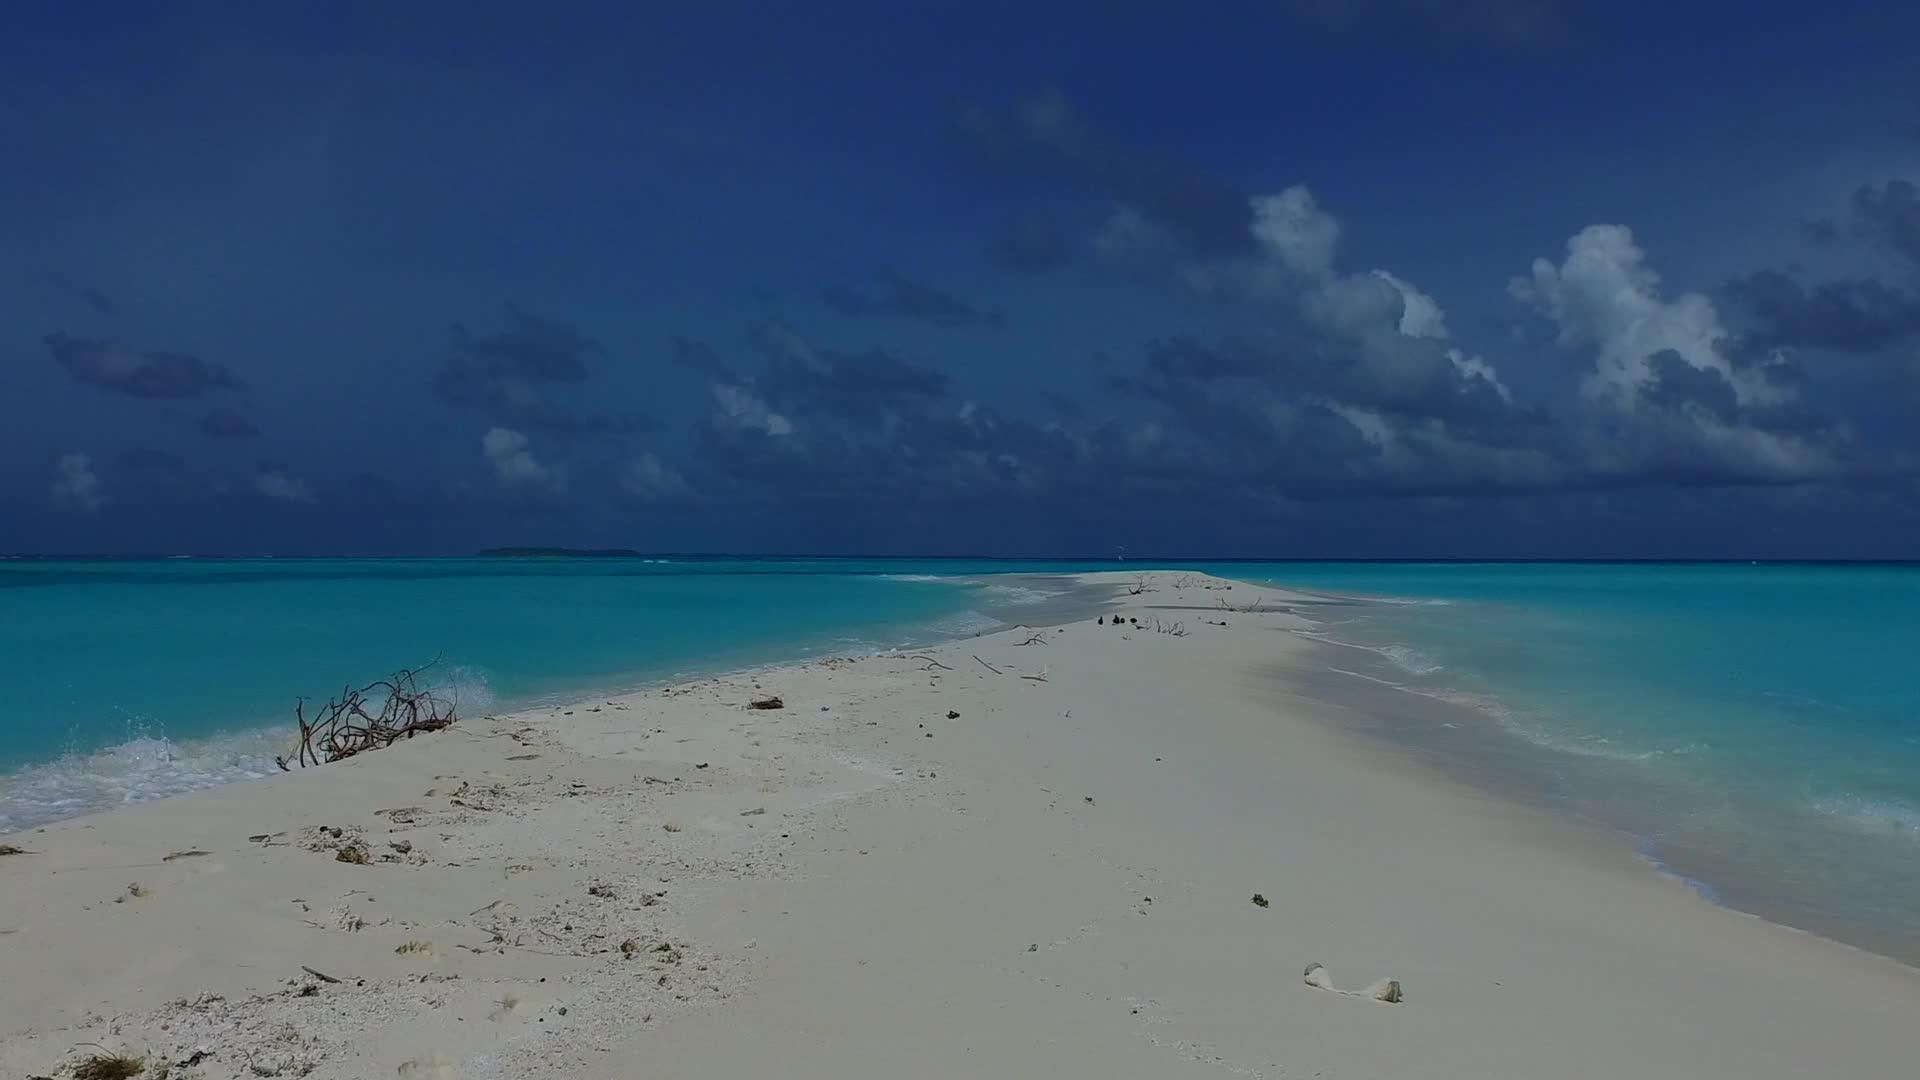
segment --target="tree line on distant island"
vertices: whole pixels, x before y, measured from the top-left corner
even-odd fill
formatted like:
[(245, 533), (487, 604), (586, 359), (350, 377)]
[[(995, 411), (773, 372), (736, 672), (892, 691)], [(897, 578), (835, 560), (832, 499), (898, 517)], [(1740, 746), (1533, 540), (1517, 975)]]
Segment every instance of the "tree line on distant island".
[(478, 553), (478, 557), (572, 557), (595, 558), (637, 558), (642, 556), (638, 550), (619, 548), (595, 549), (580, 549), (560, 547), (501, 547), (485, 549)]

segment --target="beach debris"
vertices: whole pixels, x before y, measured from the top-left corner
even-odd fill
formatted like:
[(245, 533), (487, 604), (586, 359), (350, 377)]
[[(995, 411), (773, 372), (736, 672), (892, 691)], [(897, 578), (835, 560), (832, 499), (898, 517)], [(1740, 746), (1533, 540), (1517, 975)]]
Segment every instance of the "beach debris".
[(307, 974), (325, 983), (332, 984), (340, 984), (343, 980), (320, 971), (310, 966), (302, 965), (301, 970)]
[(949, 720), (954, 720), (960, 718), (960, 713), (956, 710), (950, 710), (946, 714), (946, 718)]
[(162, 862), (169, 862), (181, 859), (206, 856), (212, 853), (208, 851), (199, 849), (188, 849), (173, 852), (163, 856)]
[(31, 854), (29, 850), (17, 846), (12, 844), (0, 844), (0, 856), (9, 856)]
[(74, 1080), (127, 1080), (145, 1071), (145, 1058), (105, 1051), (101, 1049), (82, 1058), (72, 1066), (71, 1072)]
[(1362, 990), (1340, 990), (1332, 984), (1330, 974), (1323, 965), (1317, 962), (1310, 962), (1302, 973), (1305, 984), (1316, 989), (1344, 996), (1370, 999), (1384, 1003), (1399, 1003), (1404, 999), (1399, 981), (1391, 978), (1379, 979)]
[(1084, 802), (1088, 805), (1095, 805), (1095, 800), (1091, 795), (1083, 796)]
[(1045, 645), (1049, 643), (1044, 632), (1034, 632), (1026, 639), (1020, 642), (1015, 643), (1015, 647), (1023, 647), (1037, 644), (1041, 645)]
[(617, 899), (617, 894), (612, 886), (599, 883), (588, 886), (587, 892), (590, 896), (607, 899)]
[(127, 898), (139, 899), (148, 897), (152, 895), (152, 891), (146, 887), (137, 882), (133, 882), (128, 885), (126, 891)]
[(696, 770), (703, 770), (708, 768), (710, 763), (706, 762), (700, 762), (695, 765)]
[(431, 941), (417, 940), (410, 940), (395, 948), (394, 951), (396, 955), (426, 954), (431, 955), (437, 953)]
[(997, 675), (1003, 674), (1003, 672), (977, 655), (972, 655), (972, 658), (992, 672)]
[(391, 840), (388, 845), (393, 851), (399, 854), (404, 855), (411, 853), (413, 849), (412, 842), (405, 840)]
[(381, 809), (374, 811), (375, 816), (385, 817), (395, 824), (405, 825), (414, 823), (417, 818), (423, 811), (418, 807), (405, 807)]
[[(457, 720), (454, 702), (418, 685), (418, 675), (432, 667), (432, 662), (417, 669), (403, 669), (387, 679), (375, 681), (356, 690), (350, 687), (321, 707), (312, 721), (305, 718), (305, 699), (296, 699), (296, 722), (300, 733), (291, 761), (302, 767), (337, 761), (368, 750), (382, 748), (420, 733), (442, 730)], [(288, 757), (280, 756), (275, 762), (284, 772), (292, 769)]]
[(1256, 892), (1252, 897), (1251, 901), (1255, 906), (1263, 908), (1269, 907), (1270, 903), (1262, 894)]
[(397, 1075), (404, 1078), (418, 1078), (418, 1080), (456, 1080), (458, 1063), (454, 1059), (438, 1053), (432, 1053), (423, 1056), (410, 1059), (398, 1066)]
[(371, 856), (365, 845), (356, 840), (344, 843), (336, 849), (335, 854), (336, 861), (350, 864), (365, 865), (371, 862)]
[(746, 817), (763, 815), (768, 812), (764, 806), (750, 809), (741, 812), (740, 816)]
[(765, 698), (750, 700), (746, 708), (754, 710), (776, 710), (785, 708), (785, 703), (779, 695), (774, 695)]
[(538, 759), (541, 755), (537, 753), (526, 753), (528, 754), (513, 755), (506, 758), (509, 761), (525, 761)]

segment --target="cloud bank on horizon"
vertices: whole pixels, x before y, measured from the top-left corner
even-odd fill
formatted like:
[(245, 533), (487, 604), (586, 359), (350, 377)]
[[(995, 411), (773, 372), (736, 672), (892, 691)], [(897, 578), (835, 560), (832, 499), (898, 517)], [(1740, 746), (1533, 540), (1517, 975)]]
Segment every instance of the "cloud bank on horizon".
[[(823, 17), (578, 9), (534, 30), (478, 18), (454, 28), (361, 5), (269, 13), (237, 6), (130, 18), (107, 33), (57, 9), (8, 14), (0, 131), (22, 165), (0, 179), (9, 234), (0, 408), (0, 551), (459, 552), (506, 542), (761, 552), (1447, 556), (1903, 556), (1920, 540), (1920, 103), (1901, 91), (1910, 14), (1865, 5), (1725, 20), (1630, 4), (1274, 1), (1194, 15), (1158, 7), (1097, 21), (991, 5), (903, 13), (877, 4), (832, 4)], [(1687, 43), (1713, 33), (1714, 60)]]

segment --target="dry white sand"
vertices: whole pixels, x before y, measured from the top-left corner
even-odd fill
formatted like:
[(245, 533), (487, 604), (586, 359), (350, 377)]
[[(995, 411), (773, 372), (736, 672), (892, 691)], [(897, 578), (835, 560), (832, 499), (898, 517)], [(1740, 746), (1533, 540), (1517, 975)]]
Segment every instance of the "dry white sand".
[[(1134, 576), (1101, 578), (1138, 629), (1076, 623), (973, 639), (924, 654), (813, 662), (489, 720), (304, 773), (160, 802), (4, 838), (29, 852), (0, 857), (0, 1078), (61, 1075), (99, 1046), (146, 1057), (149, 1077), (1074, 1077), (1913, 1077), (1920, 1074), (1920, 972), (1710, 905), (1640, 864), (1614, 839), (1455, 784), (1340, 731), (1349, 708), (1302, 672), (1320, 660), (1300, 597), (1192, 575), (1152, 574), (1150, 592), (1126, 595)], [(1381, 978), (1398, 980), (1405, 1000), (1387, 1005), (1367, 995)], [(335, 849), (358, 842), (373, 862), (339, 862)], [(751, 712), (743, 703), (769, 693), (787, 707)]]

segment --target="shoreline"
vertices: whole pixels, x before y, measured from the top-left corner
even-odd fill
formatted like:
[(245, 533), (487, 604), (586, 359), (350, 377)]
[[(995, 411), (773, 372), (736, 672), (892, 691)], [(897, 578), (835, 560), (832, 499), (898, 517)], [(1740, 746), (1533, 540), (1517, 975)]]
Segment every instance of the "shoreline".
[[(756, 648), (753, 658), (731, 656), (668, 670), (643, 667), (623, 669), (561, 688), (543, 689), (498, 700), (479, 674), (459, 665), (455, 694), (480, 693), (479, 706), (460, 709), (464, 717), (530, 712), (583, 700), (639, 693), (676, 683), (810, 661), (821, 655), (866, 654), (930, 647), (1024, 624), (1018, 616), (1037, 626), (1069, 620), (1093, 609), (1099, 602), (1071, 595), (1073, 574), (1006, 574), (1009, 584), (975, 576), (925, 577), (925, 582), (944, 588), (974, 590), (981, 601), (1004, 594), (989, 592), (997, 586), (1027, 595), (964, 607), (953, 613), (887, 628), (897, 639), (892, 645), (862, 638), (812, 637), (779, 648)], [(93, 799), (70, 795), (76, 806), (49, 816), (27, 814), (15, 825), (0, 814), (0, 838), (78, 817), (138, 806), (237, 783), (269, 782), (279, 773), (272, 759), (295, 734), (289, 719), (262, 724), (247, 724), (179, 737), (130, 723), (124, 739), (88, 750), (69, 749), (54, 757), (0, 767), (0, 796), (38, 786), (74, 785), (75, 777), (94, 782)], [(99, 797), (118, 783), (122, 789), (119, 801), (107, 802)], [(923, 581), (909, 574), (899, 580)]]
[[(1001, 632), (924, 649), (941, 667), (900, 655), (814, 658), (484, 720), (268, 784), (241, 784), (76, 819), (8, 837), (33, 852), (0, 860), (0, 963), (27, 976), (0, 988), (0, 1068), (49, 1074), (74, 1046), (96, 1041), (181, 1061), (205, 1047), (204, 1076), (246, 1075), (256, 1065), (337, 1076), (616, 1076), (643, 1062), (672, 1074), (949, 1075), (1055, 1070), (1069, 1076), (1292, 1075), (1317, 1068), (1366, 1075), (1618, 1075), (1629, 1067), (1709, 1076), (1894, 1075), (1920, 1004), (1920, 972), (1887, 958), (1708, 903), (1589, 829), (1447, 777), (1427, 762), (1353, 736), (1365, 699), (1317, 686), (1301, 620), (1277, 609), (1314, 598), (1239, 582), (1158, 572), (1151, 593), (1127, 595), (1134, 573), (1080, 576), (1116, 609), (1184, 632), (1116, 629), (1078, 618), (1043, 632)], [(1300, 985), (1307, 961), (1325, 962), (1342, 988), (1388, 973), (1407, 987), (1403, 1005), (1353, 1001)], [(1227, 587), (1263, 610), (1223, 613), (1208, 604)], [(367, 866), (337, 860), (341, 839), (354, 835), (373, 857)], [(355, 1020), (356, 1040), (337, 1044), (323, 1032), (339, 1016)], [(741, 709), (763, 692), (786, 698), (777, 712)]]

